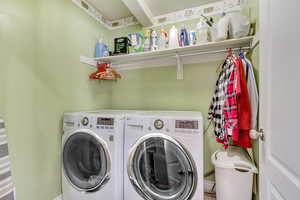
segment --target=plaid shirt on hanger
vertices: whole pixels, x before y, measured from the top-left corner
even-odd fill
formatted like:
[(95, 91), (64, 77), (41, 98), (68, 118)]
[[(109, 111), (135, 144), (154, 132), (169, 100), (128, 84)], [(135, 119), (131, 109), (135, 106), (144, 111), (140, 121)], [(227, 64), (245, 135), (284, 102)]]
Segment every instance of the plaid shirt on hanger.
[(228, 58), (224, 63), (222, 69), (222, 70), (216, 83), (215, 89), (210, 106), (208, 114), (208, 119), (212, 120), (214, 123), (214, 131), (218, 141), (222, 141), (223, 145), (228, 145), (228, 135), (227, 131), (225, 127), (225, 119), (223, 111), (224, 111), (225, 99), (229, 82), (231, 74), (234, 72), (235, 68), (234, 61), (230, 58)]
[(225, 98), (223, 112), (225, 120), (224, 125), (226, 132), (229, 136), (236, 135), (238, 135), (239, 130), (238, 121), (238, 105), (237, 96), (240, 92), (240, 83), (239, 77), (240, 77), (238, 69), (233, 62), (233, 70), (231, 74), (230, 75), (225, 96)]

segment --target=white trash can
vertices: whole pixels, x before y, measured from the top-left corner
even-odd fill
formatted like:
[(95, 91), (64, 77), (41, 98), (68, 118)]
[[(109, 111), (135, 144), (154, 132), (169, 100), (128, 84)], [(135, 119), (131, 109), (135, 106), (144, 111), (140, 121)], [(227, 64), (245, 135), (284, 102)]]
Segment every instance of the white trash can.
[(250, 158), (243, 149), (236, 147), (231, 147), (226, 150), (219, 150), (214, 153), (211, 158), (215, 168), (216, 186), (217, 200), (252, 200), (253, 178), (255, 173), (258, 173), (258, 170), (252, 162)]

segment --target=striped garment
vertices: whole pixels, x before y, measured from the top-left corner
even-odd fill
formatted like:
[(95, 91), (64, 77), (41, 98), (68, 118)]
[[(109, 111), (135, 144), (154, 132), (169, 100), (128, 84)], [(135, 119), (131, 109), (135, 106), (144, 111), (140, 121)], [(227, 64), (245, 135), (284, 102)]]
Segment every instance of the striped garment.
[(5, 125), (4, 121), (0, 119), (0, 200), (15, 200), (15, 188), (12, 179), (11, 166), (9, 154), (8, 147), (7, 137), (5, 133)]

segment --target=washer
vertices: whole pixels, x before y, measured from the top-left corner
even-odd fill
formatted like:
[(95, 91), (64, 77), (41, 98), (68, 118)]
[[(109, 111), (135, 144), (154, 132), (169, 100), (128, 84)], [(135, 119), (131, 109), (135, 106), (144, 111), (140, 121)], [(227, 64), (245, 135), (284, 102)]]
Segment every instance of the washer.
[(69, 113), (64, 115), (63, 125), (62, 150), (63, 165), (62, 174), (62, 187), (64, 200), (97, 200), (101, 199), (118, 200), (123, 200), (123, 148), (125, 111), (110, 111), (100, 111), (76, 113)]
[(124, 163), (124, 200), (203, 200), (203, 123), (202, 114), (197, 112), (147, 112), (147, 113), (136, 115), (130, 115), (126, 117), (125, 126)]

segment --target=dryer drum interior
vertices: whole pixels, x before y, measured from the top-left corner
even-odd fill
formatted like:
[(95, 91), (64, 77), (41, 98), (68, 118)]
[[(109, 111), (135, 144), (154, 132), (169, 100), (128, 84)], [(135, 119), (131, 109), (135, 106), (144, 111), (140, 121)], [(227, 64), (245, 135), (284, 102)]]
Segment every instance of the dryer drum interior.
[(149, 137), (136, 145), (132, 153), (129, 165), (130, 165), (129, 176), (139, 194), (144, 198), (154, 200), (186, 200), (191, 198), (196, 187), (196, 168), (190, 155), (183, 147), (183, 146), (173, 139), (166, 136), (160, 137), (157, 136), (153, 137)]
[(109, 178), (110, 164), (110, 157), (106, 146), (104, 141), (90, 133), (82, 132), (77, 132), (69, 137), (65, 143), (63, 149), (63, 165), (66, 177), (74, 188), (80, 191), (90, 192), (99, 189), (106, 183)]

